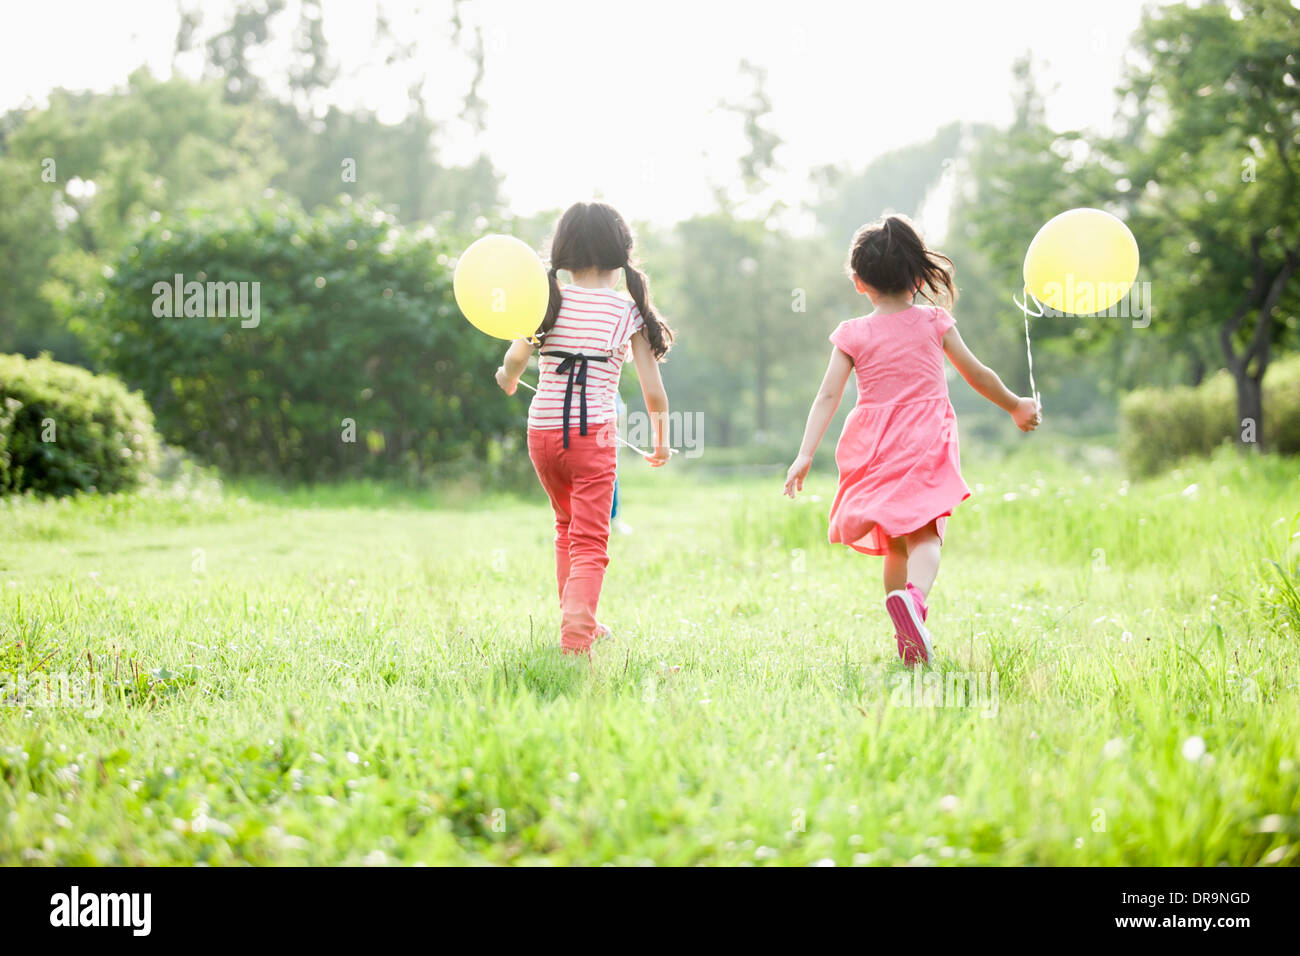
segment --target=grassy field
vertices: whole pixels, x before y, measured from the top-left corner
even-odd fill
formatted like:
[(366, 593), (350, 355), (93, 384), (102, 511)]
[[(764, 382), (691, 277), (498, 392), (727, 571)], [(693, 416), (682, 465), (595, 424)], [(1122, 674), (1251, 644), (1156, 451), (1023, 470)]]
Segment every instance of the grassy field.
[(881, 602), (880, 563), (824, 543), (833, 476), (815, 473), (799, 502), (779, 498), (780, 474), (708, 475), (686, 461), (657, 474), (625, 462), (628, 535), (615, 537), (601, 617), (617, 631), (589, 666), (558, 659), (548, 511), (541, 495), (439, 502), (377, 486), (290, 492), (192, 482), (132, 496), (64, 502), (0, 501), (0, 671), (9, 684), (0, 711), (0, 864), (316, 863), (925, 864), (1284, 864), (1300, 862), (1300, 603), (1295, 595), (1300, 465), (1295, 459), (1245, 462), (1232, 454), (1134, 485), (1108, 465), (1017, 456), (967, 467), (974, 495), (954, 517), (931, 613), (939, 664), (923, 678), (901, 669)]

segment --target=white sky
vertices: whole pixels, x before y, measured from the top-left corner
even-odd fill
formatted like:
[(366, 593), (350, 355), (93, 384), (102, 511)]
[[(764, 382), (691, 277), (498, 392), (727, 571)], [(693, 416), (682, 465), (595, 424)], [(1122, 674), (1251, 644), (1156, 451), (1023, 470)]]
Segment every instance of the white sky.
[[(1005, 122), (1010, 118), (1010, 63), (1028, 49), (1038, 56), (1050, 122), (1058, 127), (1105, 129), (1111, 117), (1122, 58), (1142, 10), (1141, 0), (728, 0), (469, 0), (463, 17), (484, 27), (487, 46), (487, 132), (478, 140), (455, 118), (470, 77), (469, 60), (451, 44), (447, 0), (426, 4), (388, 0), (382, 6), (404, 37), (416, 43), (434, 115), (451, 120), (439, 145), (445, 158), (460, 161), (484, 150), (505, 174), (506, 195), (517, 212), (528, 213), (600, 194), (632, 219), (668, 222), (711, 207), (711, 183), (733, 180), (742, 143), (738, 121), (716, 106), (743, 93), (737, 66), (744, 57), (767, 68), (774, 111), (769, 124), (785, 140), (779, 193), (793, 203), (807, 196), (807, 171), (826, 162), (860, 167), (879, 153), (923, 140), (950, 120)], [(0, 34), (0, 110), (37, 102), (53, 87), (109, 90), (144, 62), (158, 75), (168, 75), (178, 12), (172, 1), (2, 0), (4, 29)], [(376, 0), (325, 0), (325, 34), (343, 70), (336, 97), (397, 118), (405, 105), (408, 78), (378, 61), (371, 39)], [(224, 26), (230, 0), (206, 3), (206, 28)], [(295, 3), (281, 25), (296, 24)]]

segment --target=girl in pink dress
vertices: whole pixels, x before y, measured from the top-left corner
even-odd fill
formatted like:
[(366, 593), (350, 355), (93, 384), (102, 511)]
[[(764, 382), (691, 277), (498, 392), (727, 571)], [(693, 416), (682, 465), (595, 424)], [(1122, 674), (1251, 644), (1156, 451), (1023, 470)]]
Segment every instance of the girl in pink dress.
[[(1013, 393), (964, 344), (951, 316), (936, 300), (956, 301), (951, 259), (929, 250), (911, 224), (900, 216), (891, 216), (857, 231), (849, 258), (850, 275), (858, 293), (867, 295), (875, 308), (870, 314), (842, 322), (829, 337), (834, 347), (821, 387), (810, 411), (800, 451), (787, 474), (785, 493), (793, 498), (808, 473), (815, 452), (839, 404), (850, 372), (856, 373), (859, 399), (846, 420), (836, 452), (840, 484), (830, 512), (829, 539), (865, 554), (884, 555), (885, 608), (895, 627), (899, 656), (907, 666), (929, 662), (933, 653), (925, 600), (936, 578), (947, 517), (970, 493), (960, 473), (957, 427), (944, 375), (945, 354), (972, 388), (1010, 414), (1021, 431), (1034, 431), (1042, 420), (1038, 403)], [(912, 304), (918, 293), (931, 304)]]

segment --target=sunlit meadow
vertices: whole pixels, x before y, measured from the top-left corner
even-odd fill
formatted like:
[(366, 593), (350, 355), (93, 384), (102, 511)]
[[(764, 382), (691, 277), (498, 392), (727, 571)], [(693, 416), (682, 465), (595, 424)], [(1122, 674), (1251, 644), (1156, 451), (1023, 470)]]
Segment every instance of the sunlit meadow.
[[(901, 668), (881, 602), (880, 563), (824, 543), (832, 474), (815, 472), (799, 502), (780, 498), (780, 473), (727, 476), (685, 460), (658, 474), (624, 461), (625, 514), (635, 533), (615, 536), (602, 616), (617, 632), (587, 664), (559, 659), (547, 504), (541, 495), (447, 497), (369, 485), (287, 491), (193, 479), (124, 497), (0, 501), (0, 670), (8, 684), (0, 716), (0, 864), (185, 863), (1126, 864), (1295, 864), (1300, 858), (1300, 603), (1296, 591), (1300, 462), (1225, 454), (1148, 482), (1127, 482), (1111, 463), (1076, 452), (973, 461), (966, 472), (975, 494), (953, 517), (931, 615), (939, 661), (923, 676)], [(61, 696), (64, 687), (102, 688), (102, 700)]]

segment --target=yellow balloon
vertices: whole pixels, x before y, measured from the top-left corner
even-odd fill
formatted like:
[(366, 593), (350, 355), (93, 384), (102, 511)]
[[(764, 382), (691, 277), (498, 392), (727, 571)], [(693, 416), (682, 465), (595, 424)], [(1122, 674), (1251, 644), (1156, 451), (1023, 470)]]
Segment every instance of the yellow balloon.
[(1030, 244), (1024, 262), (1023, 275), (1026, 288), (1043, 305), (1062, 313), (1084, 315), (1105, 311), (1125, 297), (1136, 278), (1139, 264), (1139, 251), (1134, 235), (1120, 219), (1102, 210), (1091, 208), (1076, 208), (1055, 216), (1040, 229)]
[(468, 247), (458, 261), (453, 278), (453, 292), (457, 304), (469, 322), (482, 331), (494, 337), (510, 340), (533, 335), (543, 320), (549, 299), (549, 282), (545, 268), (531, 247), (515, 237), (503, 235), (488, 235), (477, 240)]

